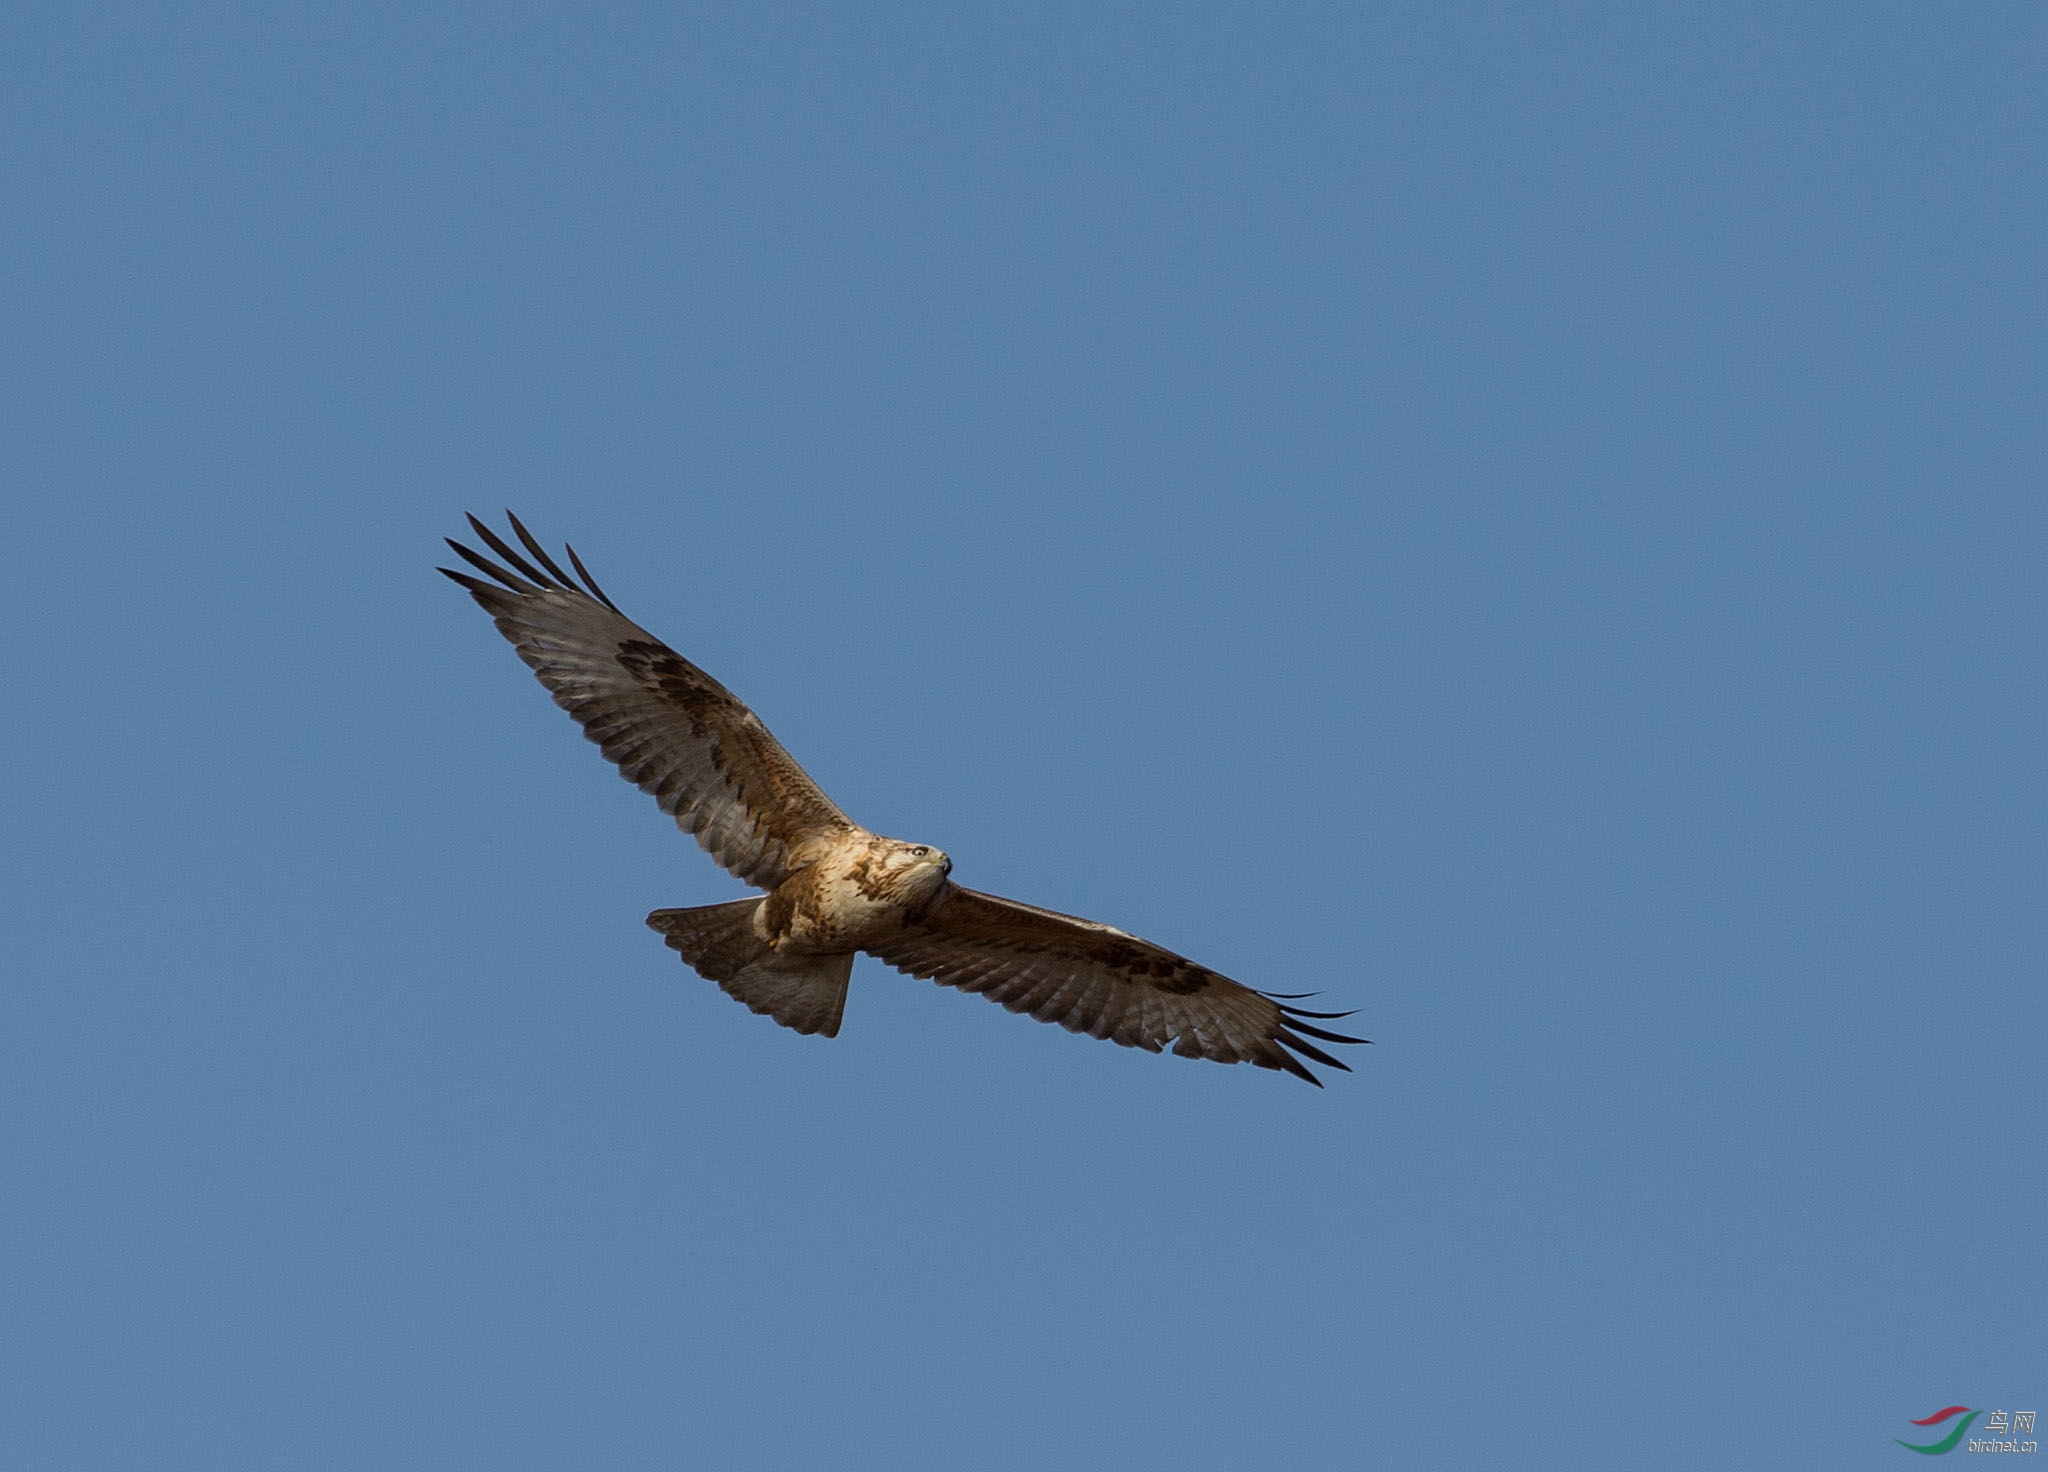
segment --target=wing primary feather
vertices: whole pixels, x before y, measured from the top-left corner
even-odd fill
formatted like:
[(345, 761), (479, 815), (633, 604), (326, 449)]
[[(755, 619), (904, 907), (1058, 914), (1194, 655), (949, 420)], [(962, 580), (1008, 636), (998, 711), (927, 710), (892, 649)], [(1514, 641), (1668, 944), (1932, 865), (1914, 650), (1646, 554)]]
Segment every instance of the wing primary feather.
[(1279, 1039), (1288, 1048), (1295, 1050), (1317, 1063), (1343, 1071), (1350, 1072), (1348, 1065), (1312, 1044), (1289, 1033), (1283, 1033)]
[(473, 595), (492, 593), (498, 591), (490, 585), (465, 573), (443, 567), (437, 567), (436, 570), (457, 583)]
[(451, 539), (444, 539), (456, 554), (503, 586), (524, 596), (532, 596), (544, 590), (539, 585), (527, 582), (498, 566), (466, 546)]
[(575, 590), (575, 582), (555, 562), (519, 519), (508, 509), (505, 513), (511, 526), (526, 548), (564, 589)]
[(582, 579), (589, 592), (609, 609), (618, 613), (616, 606), (581, 561), (572, 545), (565, 543), (565, 550), (573, 567)]
[(1371, 1040), (1333, 1032), (1303, 1022), (1289, 1014), (1286, 1018), (1286, 1026), (1296, 1031), (1330, 1042), (1344, 1044), (1369, 1045)]
[(1286, 1061), (1282, 1064), (1266, 1066), (1280, 1068), (1320, 1089), (1325, 1087), (1321, 1080), (1311, 1071), (1290, 1056), (1283, 1055)]
[(558, 590), (546, 575), (534, 567), (489, 527), (471, 513), (468, 518), (474, 530), (486, 543), (494, 551), (518, 572), (540, 588), (550, 590)]

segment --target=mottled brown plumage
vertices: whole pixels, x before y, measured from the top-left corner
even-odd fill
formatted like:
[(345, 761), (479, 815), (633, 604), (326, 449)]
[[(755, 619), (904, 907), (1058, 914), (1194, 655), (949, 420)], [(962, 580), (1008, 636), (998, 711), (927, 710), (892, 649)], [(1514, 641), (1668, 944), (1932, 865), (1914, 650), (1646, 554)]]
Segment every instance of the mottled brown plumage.
[(1346, 1014), (1303, 1011), (1289, 997), (1257, 991), (1113, 927), (969, 890), (950, 883), (951, 860), (938, 849), (872, 834), (843, 814), (745, 706), (719, 682), (621, 615), (570, 548), (571, 577), (508, 512), (524, 556), (473, 516), (469, 524), (503, 565), (451, 540), (454, 552), (488, 579), (440, 568), (471, 593), (553, 696), (609, 758), (726, 869), (767, 894), (722, 905), (654, 911), (647, 920), (690, 965), (743, 1003), (802, 1033), (837, 1034), (855, 952), (865, 951), (908, 973), (987, 996), (1012, 1010), (1127, 1046), (1283, 1070), (1316, 1084), (1302, 1058), (1340, 1069), (1347, 1066), (1308, 1039), (1344, 1044), (1364, 1041), (1313, 1025)]

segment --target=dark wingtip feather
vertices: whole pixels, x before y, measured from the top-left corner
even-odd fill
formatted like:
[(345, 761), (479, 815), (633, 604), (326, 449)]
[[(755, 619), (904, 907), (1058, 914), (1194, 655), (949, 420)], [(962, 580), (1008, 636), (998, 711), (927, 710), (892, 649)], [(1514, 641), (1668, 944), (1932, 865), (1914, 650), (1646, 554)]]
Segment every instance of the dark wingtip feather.
[(589, 592), (608, 608), (618, 613), (617, 607), (603, 590), (581, 561), (572, 544), (565, 544), (565, 549), (572, 565), (583, 581)]
[(575, 588), (575, 583), (555, 562), (514, 513), (507, 509), (506, 516), (513, 529), (526, 548), (555, 579), (564, 588)]
[[(1288, 1004), (1292, 1001), (1315, 995), (1311, 993), (1297, 994), (1265, 993), (1275, 1003), (1281, 1016), (1281, 1025), (1276, 1029), (1275, 1040), (1282, 1045), (1321, 1065), (1351, 1073), (1350, 1066), (1309, 1040), (1313, 1038), (1330, 1044), (1353, 1045), (1369, 1044), (1371, 1040), (1340, 1033), (1316, 1025), (1306, 1019), (1328, 1021), (1354, 1015), (1355, 1010), (1336, 1012), (1311, 1011)], [(1305, 1068), (1300, 1068), (1300, 1075), (1320, 1084)]]
[[(1273, 1059), (1260, 1058), (1252, 1060), (1263, 1066), (1286, 1072), (1307, 1082), (1319, 1089), (1325, 1087), (1318, 1077), (1283, 1047), (1275, 1048)], [(1283, 1038), (1278, 1040), (1285, 1045), (1287, 1040)]]
[(520, 574), (542, 589), (554, 589), (558, 586), (544, 573), (530, 564), (501, 537), (474, 515), (470, 514), (468, 519), (474, 531), (492, 550)]
[(1348, 1065), (1306, 1040), (1290, 1032), (1281, 1033), (1279, 1040), (1287, 1047), (1321, 1065), (1347, 1072), (1351, 1071)]
[(447, 537), (446, 543), (458, 556), (502, 586), (522, 595), (532, 595), (542, 590), (537, 585), (523, 580), (464, 545)]
[(1358, 1009), (1333, 1012), (1323, 1012), (1295, 1007), (1287, 1004), (1321, 995), (1315, 992), (1290, 994), (1270, 992), (1261, 992), (1263, 996), (1282, 1004), (1282, 1011), (1292, 1016), (1300, 1016), (1333, 1019), (1354, 1015)]
[(506, 517), (513, 531), (531, 557), (530, 561), (472, 513), (465, 516), (478, 537), (509, 566), (508, 570), (452, 538), (443, 539), (456, 554), (501, 585), (517, 593), (528, 596), (545, 591), (588, 595), (615, 613), (620, 611), (586, 568), (571, 545), (564, 548), (577, 576), (568, 574), (513, 512), (506, 510)]
[(490, 593), (496, 591), (491, 585), (466, 573), (444, 567), (438, 566), (434, 569), (458, 584), (474, 595)]
[(1332, 1043), (1359, 1045), (1369, 1045), (1371, 1040), (1326, 1030), (1301, 1021), (1296, 1017), (1288, 1016), (1286, 1024), (1289, 1028)]

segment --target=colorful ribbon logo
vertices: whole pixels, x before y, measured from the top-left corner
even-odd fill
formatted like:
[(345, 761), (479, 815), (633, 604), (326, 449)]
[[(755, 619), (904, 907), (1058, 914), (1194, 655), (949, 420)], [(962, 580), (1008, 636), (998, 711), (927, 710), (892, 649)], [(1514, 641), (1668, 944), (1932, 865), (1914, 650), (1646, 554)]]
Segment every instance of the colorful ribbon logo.
[(1929, 1455), (1945, 1454), (1956, 1447), (1979, 1412), (1959, 1405), (1943, 1409), (1926, 1418), (1911, 1422), (1917, 1426), (1933, 1426), (1959, 1414), (1965, 1416), (1944, 1439), (1928, 1445), (1916, 1445), (1899, 1440), (1898, 1444), (1918, 1453)]

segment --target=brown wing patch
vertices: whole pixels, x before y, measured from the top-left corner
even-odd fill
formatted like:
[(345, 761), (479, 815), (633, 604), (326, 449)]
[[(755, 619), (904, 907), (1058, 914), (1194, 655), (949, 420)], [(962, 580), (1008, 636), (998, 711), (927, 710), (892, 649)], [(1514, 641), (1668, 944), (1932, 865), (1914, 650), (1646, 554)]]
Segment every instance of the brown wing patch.
[(715, 717), (731, 704), (733, 697), (705, 673), (657, 641), (630, 638), (619, 645), (616, 656), (620, 665), (635, 677), (644, 688), (665, 697), (690, 718), (692, 736), (701, 740), (712, 735)]
[(1301, 1059), (1348, 1071), (1348, 1066), (1308, 1039), (1346, 1045), (1368, 1041), (1322, 1029), (1313, 1023), (1348, 1014), (1313, 1013), (1288, 1004), (1293, 1000), (1256, 991), (1142, 939), (1107, 926), (951, 885), (925, 921), (871, 950), (882, 960), (910, 974), (985, 995), (1011, 1009), (1091, 1035), (1156, 1053), (1170, 1045), (1175, 1054), (1282, 1070), (1319, 1085)]

